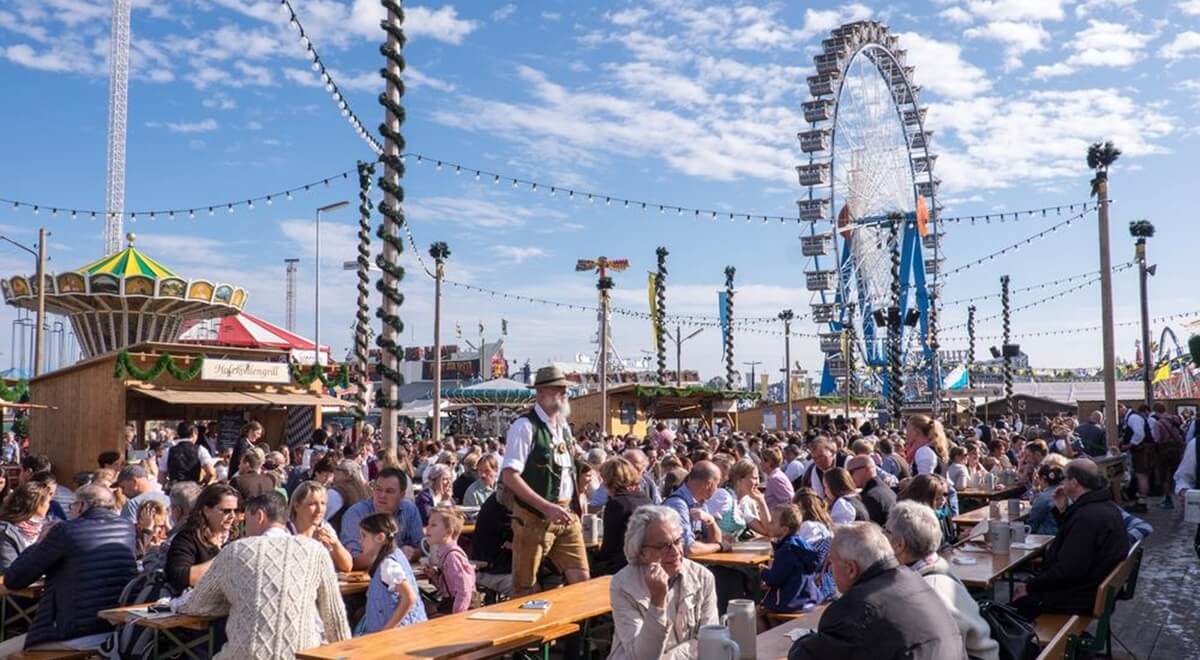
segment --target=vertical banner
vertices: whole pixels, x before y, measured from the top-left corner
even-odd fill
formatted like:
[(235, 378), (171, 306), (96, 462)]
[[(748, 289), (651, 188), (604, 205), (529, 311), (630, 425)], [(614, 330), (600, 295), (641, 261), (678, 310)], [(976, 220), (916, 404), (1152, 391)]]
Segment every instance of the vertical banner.
[(729, 332), (729, 322), (727, 298), (728, 298), (727, 292), (723, 291), (718, 291), (719, 322), (721, 331), (721, 356), (725, 355), (726, 338)]
[(659, 339), (659, 327), (657, 321), (658, 316), (656, 290), (656, 273), (650, 272), (648, 275), (648, 286), (647, 290), (648, 294), (649, 306), (653, 344), (657, 347)]

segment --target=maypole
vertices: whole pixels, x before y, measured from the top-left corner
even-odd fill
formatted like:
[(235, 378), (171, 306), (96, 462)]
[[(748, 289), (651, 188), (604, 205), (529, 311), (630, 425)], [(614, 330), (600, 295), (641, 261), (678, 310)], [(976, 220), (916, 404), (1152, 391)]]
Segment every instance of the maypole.
[(356, 374), (357, 396), (355, 400), (354, 415), (360, 421), (365, 419), (369, 405), (368, 392), (370, 388), (369, 360), (369, 340), (371, 320), (369, 312), (370, 254), (370, 215), (372, 208), (370, 197), (371, 180), (375, 169), (374, 164), (360, 161), (357, 165), (360, 189), (359, 194), (359, 209), (360, 217), (358, 234), (357, 279), (357, 308), (355, 332)]
[(384, 218), (376, 235), (384, 242), (376, 263), (382, 272), (376, 287), (383, 299), (375, 315), (382, 321), (382, 331), (376, 342), (381, 350), (379, 369), (382, 378), (381, 387), (377, 400), (382, 411), (381, 426), (385, 453), (394, 453), (397, 441), (397, 411), (401, 405), (398, 394), (402, 379), (399, 369), (401, 357), (397, 339), (403, 331), (403, 324), (397, 313), (404, 300), (398, 286), (405, 273), (399, 263), (403, 245), (398, 232), (406, 220), (401, 207), (405, 192), (400, 182), (405, 170), (401, 158), (405, 145), (400, 129), (406, 115), (402, 102), (405, 87), (401, 77), (405, 65), (402, 53), (405, 42), (402, 26), (403, 10), (396, 0), (380, 0), (388, 15), (380, 25), (388, 37), (379, 50), (387, 62), (380, 73), (386, 83), (386, 90), (378, 98), (386, 114), (378, 129), (384, 138), (384, 149), (379, 158), (385, 168), (377, 183), (384, 193), (378, 209)]
[(725, 321), (726, 325), (724, 341), (726, 374), (726, 387), (731, 390), (735, 389), (734, 350), (734, 278), (736, 270), (734, 266), (728, 266), (724, 269), (725, 281)]
[(661, 246), (656, 249), (657, 263), (657, 270), (654, 285), (654, 292), (656, 303), (654, 322), (655, 326), (654, 338), (656, 343), (657, 377), (659, 385), (667, 385), (666, 347), (665, 318), (665, 296), (667, 272), (666, 259), (669, 253), (665, 246)]

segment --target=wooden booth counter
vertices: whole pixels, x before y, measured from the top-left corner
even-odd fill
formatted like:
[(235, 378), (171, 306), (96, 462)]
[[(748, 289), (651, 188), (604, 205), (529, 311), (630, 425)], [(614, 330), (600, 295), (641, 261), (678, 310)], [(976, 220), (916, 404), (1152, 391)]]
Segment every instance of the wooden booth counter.
[(212, 420), (221, 423), (223, 439), (251, 419), (264, 425), (264, 439), (275, 447), (300, 437), (306, 442), (311, 431), (321, 425), (321, 408), (350, 405), (341, 400), (322, 393), (320, 380), (306, 386), (295, 381), (288, 366), (288, 351), (146, 342), (129, 348), (130, 362), (141, 372), (148, 371), (162, 355), (170, 355), (177, 368), (187, 371), (202, 357), (205, 364), (193, 380), (180, 380), (165, 371), (148, 380), (140, 380), (124, 369), (118, 378), (119, 353), (107, 353), (30, 380), (30, 400), (49, 408), (33, 410), (30, 423), (31, 451), (47, 454), (53, 463), (56, 476), (62, 484), (73, 484), (75, 474), (96, 469), (98, 455), (105, 451), (125, 452), (125, 426), (132, 423), (138, 431), (139, 446), (145, 447), (145, 424), (151, 421)]

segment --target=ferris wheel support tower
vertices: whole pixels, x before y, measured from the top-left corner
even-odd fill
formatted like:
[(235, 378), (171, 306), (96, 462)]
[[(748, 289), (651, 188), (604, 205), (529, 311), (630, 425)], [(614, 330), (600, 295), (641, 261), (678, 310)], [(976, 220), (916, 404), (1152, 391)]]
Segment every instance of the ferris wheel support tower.
[(123, 221), (125, 182), (125, 162), (130, 36), (131, 0), (113, 0), (109, 64), (110, 68), (110, 83), (108, 129), (108, 153), (106, 187), (106, 210), (104, 255), (111, 255), (120, 251), (123, 232)]

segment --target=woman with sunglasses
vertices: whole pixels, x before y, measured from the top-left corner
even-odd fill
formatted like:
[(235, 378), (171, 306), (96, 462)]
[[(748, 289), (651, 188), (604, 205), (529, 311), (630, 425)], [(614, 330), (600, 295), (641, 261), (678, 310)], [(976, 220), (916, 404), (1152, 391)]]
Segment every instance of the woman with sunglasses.
[(177, 594), (196, 584), (208, 569), (221, 548), (230, 538), (239, 507), (239, 492), (227, 484), (214, 484), (204, 488), (199, 495), (193, 508), (171, 543), (167, 556), (165, 571), (168, 582)]

